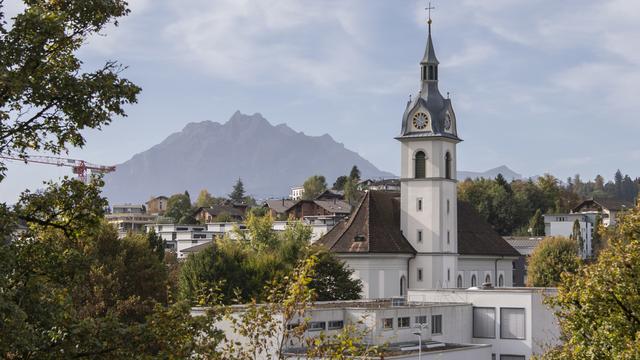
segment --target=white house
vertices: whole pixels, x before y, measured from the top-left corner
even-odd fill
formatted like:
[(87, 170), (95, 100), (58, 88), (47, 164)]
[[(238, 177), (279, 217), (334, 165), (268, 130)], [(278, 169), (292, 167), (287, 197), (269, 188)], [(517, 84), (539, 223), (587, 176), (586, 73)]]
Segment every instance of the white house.
[(587, 214), (579, 213), (571, 213), (567, 214), (544, 214), (545, 230), (545, 235), (550, 236), (561, 236), (568, 237), (572, 236), (575, 221), (579, 222), (580, 232), (584, 241), (580, 253), (583, 258), (586, 258), (590, 256), (592, 251), (592, 244), (594, 221), (594, 217)]
[(304, 194), (304, 187), (302, 186), (295, 186), (291, 188), (291, 190), (289, 198), (292, 200), (301, 200)]

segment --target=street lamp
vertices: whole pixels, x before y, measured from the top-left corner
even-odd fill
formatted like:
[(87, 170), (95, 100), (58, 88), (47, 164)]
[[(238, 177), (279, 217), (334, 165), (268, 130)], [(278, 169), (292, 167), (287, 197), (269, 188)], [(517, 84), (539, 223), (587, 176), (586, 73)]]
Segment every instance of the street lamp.
[(422, 350), (421, 341), (421, 331), (417, 331), (412, 333), (417, 336), (418, 336), (419, 342), (419, 355), (418, 360), (421, 360), (421, 348)]

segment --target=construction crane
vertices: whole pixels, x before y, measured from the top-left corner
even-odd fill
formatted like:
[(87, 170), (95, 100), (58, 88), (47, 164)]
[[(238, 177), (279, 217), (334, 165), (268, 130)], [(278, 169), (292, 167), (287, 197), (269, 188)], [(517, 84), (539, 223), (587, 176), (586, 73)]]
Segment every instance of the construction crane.
[(116, 170), (116, 166), (109, 166), (94, 164), (81, 160), (66, 158), (49, 156), (27, 155), (24, 158), (15, 156), (4, 156), (0, 155), (0, 158), (10, 160), (21, 161), (27, 163), (34, 163), (70, 167), (72, 168), (73, 173), (77, 175), (79, 180), (86, 183), (87, 179), (87, 172), (98, 173), (103, 174), (113, 172)]

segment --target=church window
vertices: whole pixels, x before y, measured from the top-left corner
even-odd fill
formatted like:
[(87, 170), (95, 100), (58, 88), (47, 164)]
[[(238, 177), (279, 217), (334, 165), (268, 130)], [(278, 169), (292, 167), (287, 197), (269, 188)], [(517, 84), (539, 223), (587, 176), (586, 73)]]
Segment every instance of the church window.
[(447, 231), (447, 244), (450, 244), (450, 231)]
[(417, 271), (417, 280), (419, 281), (423, 281), (423, 270), (422, 268), (418, 268)]
[(429, 74), (429, 80), (435, 80), (434, 73), (434, 67), (430, 65), (428, 68)]
[(415, 156), (415, 178), (419, 179), (421, 178), (425, 178), (426, 176), (426, 157), (424, 152), (420, 151), (418, 151)]
[(477, 281), (475, 273), (473, 276), (472, 274), (471, 281), (471, 285), (472, 287), (477, 286)]
[(417, 201), (417, 211), (422, 211), (422, 198), (418, 198)]
[(405, 290), (405, 284), (406, 280), (404, 274), (400, 279), (400, 296), (404, 296)]
[(446, 179), (450, 179), (452, 178), (451, 169), (451, 156), (449, 152), (447, 152), (445, 156), (445, 177)]
[(485, 277), (485, 283), (490, 284), (491, 282), (491, 278), (489, 274), (488, 273)]
[(447, 269), (447, 282), (451, 281), (450, 280), (450, 269)]
[(457, 286), (458, 288), (462, 288), (463, 286), (463, 282), (462, 275), (458, 275), (457, 280)]
[(447, 199), (447, 214), (451, 213), (450, 212), (450, 201), (451, 200)]
[(422, 242), (423, 239), (422, 234), (423, 236), (422, 230), (417, 230), (417, 240), (418, 242)]
[(422, 66), (421, 71), (422, 69), (422, 80), (427, 80), (427, 71), (426, 66)]
[(499, 287), (503, 287), (504, 285), (504, 278), (502, 274), (500, 274), (499, 277), (498, 281), (498, 285)]

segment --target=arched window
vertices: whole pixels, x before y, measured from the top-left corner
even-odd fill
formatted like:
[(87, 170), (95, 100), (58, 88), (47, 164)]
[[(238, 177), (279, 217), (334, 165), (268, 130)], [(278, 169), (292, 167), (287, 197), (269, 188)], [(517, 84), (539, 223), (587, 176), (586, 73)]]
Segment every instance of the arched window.
[(500, 274), (499, 277), (498, 281), (498, 285), (499, 287), (503, 287), (504, 285), (504, 278), (502, 274)]
[(485, 277), (485, 283), (491, 283), (491, 278), (489, 274), (488, 273)]
[(451, 169), (451, 156), (449, 152), (447, 152), (445, 156), (445, 177), (446, 179), (450, 179), (452, 178)]
[(426, 156), (424, 152), (422, 151), (418, 151), (415, 156), (415, 178), (425, 178), (426, 176)]
[(471, 280), (471, 286), (473, 287), (477, 286), (477, 284), (476, 275), (474, 275), (476, 274), (472, 275)]
[(457, 280), (457, 286), (458, 288), (462, 288), (463, 286), (463, 282), (462, 275), (458, 275)]
[(404, 296), (405, 294), (405, 285), (406, 279), (405, 281), (405, 276), (403, 275), (400, 280), (400, 296)]
[(434, 71), (434, 67), (431, 65), (430, 64), (428, 71), (429, 69), (429, 80), (435, 80)]

